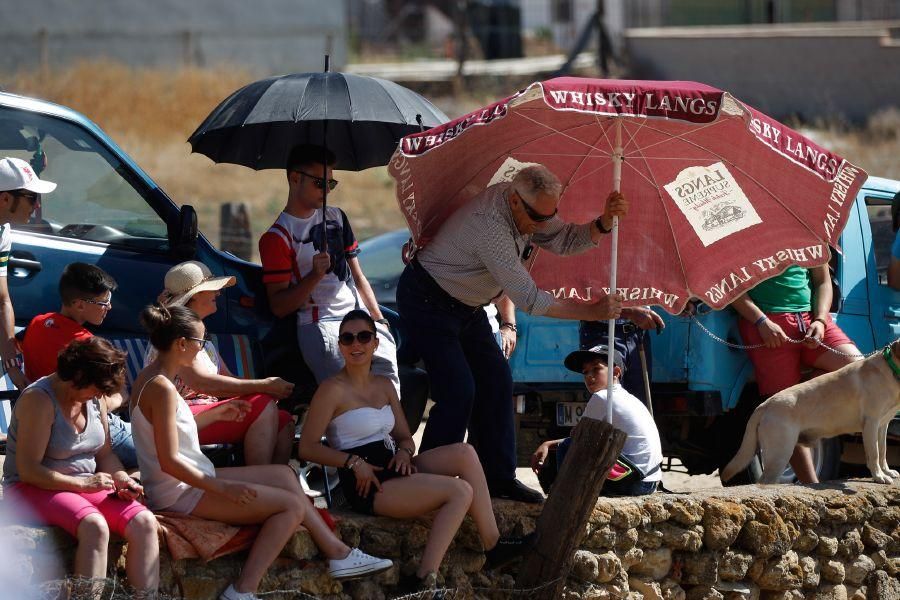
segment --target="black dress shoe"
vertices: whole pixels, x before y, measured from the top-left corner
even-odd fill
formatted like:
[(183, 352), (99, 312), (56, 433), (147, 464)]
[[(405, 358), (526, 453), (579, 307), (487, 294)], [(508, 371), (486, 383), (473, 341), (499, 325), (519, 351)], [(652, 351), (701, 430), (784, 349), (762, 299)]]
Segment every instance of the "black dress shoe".
[(487, 560), (486, 559), (485, 568), (490, 569), (496, 569), (519, 557), (533, 546), (535, 535), (533, 532), (523, 537), (501, 537), (498, 541), (494, 548), (485, 552)]
[(514, 478), (509, 480), (497, 481), (489, 483), (489, 489), (491, 497), (512, 500), (529, 503), (543, 503), (544, 497), (540, 492), (525, 485), (517, 479)]

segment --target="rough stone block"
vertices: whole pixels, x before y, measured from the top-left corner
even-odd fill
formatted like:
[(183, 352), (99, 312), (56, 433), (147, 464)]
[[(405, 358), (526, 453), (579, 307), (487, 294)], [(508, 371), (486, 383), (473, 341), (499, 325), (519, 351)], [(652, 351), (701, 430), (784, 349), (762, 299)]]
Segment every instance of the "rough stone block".
[(630, 549), (622, 555), (620, 555), (620, 561), (624, 570), (628, 571), (630, 569), (635, 565), (640, 563), (643, 559), (644, 551), (640, 548), (635, 547)]
[(619, 575), (623, 571), (620, 559), (612, 552), (607, 552), (596, 556), (598, 567), (598, 574), (595, 580), (599, 583), (606, 583), (610, 582)]
[(573, 575), (579, 579), (588, 582), (595, 582), (599, 575), (599, 570), (597, 558), (592, 552), (584, 550), (579, 550), (574, 553), (572, 568)]
[(714, 585), (718, 580), (718, 573), (719, 557), (716, 553), (708, 552), (696, 553), (698, 554), (679, 553), (677, 559), (682, 563), (682, 584), (699, 585)]
[(684, 528), (673, 524), (669, 522), (658, 524), (659, 531), (663, 534), (663, 544), (671, 549), (676, 550), (695, 552), (700, 550), (703, 544), (702, 539), (702, 527), (696, 526), (689, 528)]
[(820, 561), (820, 572), (822, 580), (835, 584), (840, 584), (844, 582), (846, 575), (844, 564), (837, 560), (828, 559)]
[(638, 530), (638, 544), (644, 548), (653, 549), (661, 547), (663, 542), (663, 535), (655, 526), (652, 528), (643, 528)]
[(649, 518), (651, 523), (658, 523), (663, 522), (669, 519), (671, 515), (663, 502), (659, 500), (652, 500), (645, 501), (643, 508), (645, 513)]
[[(637, 527), (643, 524), (645, 517), (639, 505), (628, 503), (622, 503), (615, 506), (611, 517), (610, 524), (619, 529), (629, 529)], [(649, 522), (649, 517), (646, 521)]]
[(754, 560), (753, 556), (745, 552), (733, 550), (728, 550), (722, 556), (719, 561), (718, 575), (721, 580), (728, 581), (743, 581), (747, 575), (748, 571)]
[(784, 591), (797, 589), (802, 585), (803, 575), (798, 556), (795, 551), (788, 551), (783, 555), (774, 558), (768, 562), (763, 572), (756, 582), (762, 590), (775, 591)]
[(746, 523), (737, 541), (738, 545), (756, 555), (767, 558), (776, 555), (784, 554), (791, 548), (793, 541), (790, 530), (771, 502), (760, 498), (748, 498), (744, 503), (754, 512), (754, 519)]
[(745, 509), (739, 503), (723, 501), (716, 499), (709, 499), (703, 503), (703, 516), (702, 521), (704, 533), (703, 538), (706, 547), (711, 550), (722, 550), (732, 545), (737, 538), (746, 520)]
[(679, 583), (673, 579), (669, 578), (665, 578), (660, 581), (660, 586), (664, 600), (686, 600), (686, 593)]
[(819, 538), (815, 531), (810, 529), (805, 529), (799, 535), (793, 545), (793, 549), (802, 554), (808, 554), (815, 550), (819, 542)]
[(844, 534), (840, 540), (838, 546), (838, 556), (850, 560), (861, 554), (864, 550), (864, 545), (859, 531), (852, 529)]
[(626, 552), (636, 546), (638, 542), (639, 536), (637, 529), (631, 528), (633, 529), (622, 530), (618, 530), (618, 533), (614, 549), (619, 552)]
[(865, 545), (871, 548), (880, 549), (886, 547), (891, 541), (891, 537), (879, 529), (868, 523), (864, 523), (862, 531), (862, 540)]
[(629, 570), (629, 574), (655, 580), (659, 580), (666, 576), (671, 570), (673, 559), (672, 550), (668, 548), (658, 548), (660, 549), (644, 550), (642, 561), (632, 566)]
[(723, 594), (709, 585), (697, 585), (687, 591), (687, 595), (686, 596), (687, 600), (724, 600)]
[(820, 587), (816, 592), (807, 595), (807, 598), (811, 600), (848, 600), (847, 588), (842, 584), (837, 585), (828, 585)]
[(788, 590), (768, 591), (762, 590), (760, 597), (763, 600), (804, 600), (804, 595), (798, 590)]
[(819, 584), (821, 578), (817, 561), (813, 558), (809, 556), (801, 556), (799, 559), (799, 563), (801, 568), (802, 576), (801, 586), (805, 589), (815, 589)]
[(900, 580), (887, 574), (885, 571), (877, 570), (872, 573), (867, 580), (867, 587), (871, 597), (880, 600), (900, 600)]
[(821, 556), (828, 557), (832, 557), (836, 555), (838, 550), (838, 541), (836, 538), (828, 536), (820, 536), (818, 544), (816, 548), (816, 553)]
[(629, 577), (629, 585), (630, 589), (640, 593), (645, 600), (663, 600), (663, 595), (660, 583), (650, 580), (646, 580), (635, 577)]
[(597, 528), (592, 531), (587, 539), (583, 541), (582, 546), (589, 549), (596, 550), (606, 550), (614, 548), (618, 540), (619, 532), (610, 525), (605, 525)]
[(865, 555), (860, 555), (845, 567), (845, 581), (856, 586), (861, 585), (868, 575), (876, 568), (873, 560)]
[(684, 496), (667, 502), (666, 507), (670, 513), (670, 520), (675, 522), (684, 526), (691, 526), (701, 523), (703, 519), (704, 509), (701, 502), (688, 496)]
[(873, 508), (867, 499), (861, 494), (832, 496), (826, 501), (823, 519), (832, 525), (839, 524), (858, 524), (863, 522), (872, 516)]

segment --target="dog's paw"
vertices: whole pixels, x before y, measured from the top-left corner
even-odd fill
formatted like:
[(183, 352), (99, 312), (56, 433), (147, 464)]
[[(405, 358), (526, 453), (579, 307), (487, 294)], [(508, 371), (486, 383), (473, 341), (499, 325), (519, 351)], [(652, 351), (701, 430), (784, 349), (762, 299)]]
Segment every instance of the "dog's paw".
[(896, 479), (900, 478), (900, 472), (897, 471), (892, 469), (886, 469), (885, 471), (887, 475), (889, 475), (892, 479)]
[(891, 484), (892, 480), (891, 476), (885, 473), (879, 473), (877, 474), (873, 474), (873, 480), (878, 483), (885, 484)]

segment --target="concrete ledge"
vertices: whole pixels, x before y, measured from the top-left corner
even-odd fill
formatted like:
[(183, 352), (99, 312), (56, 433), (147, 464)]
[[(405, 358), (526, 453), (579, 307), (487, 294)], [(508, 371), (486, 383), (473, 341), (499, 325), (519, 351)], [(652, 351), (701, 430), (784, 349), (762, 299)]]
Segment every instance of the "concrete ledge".
[[(900, 599), (900, 488), (853, 480), (813, 486), (746, 486), (686, 495), (657, 494), (637, 499), (600, 499), (594, 509), (563, 597), (567, 599), (584, 598), (722, 599), (855, 598)], [(337, 512), (339, 534), (349, 545), (360, 545), (366, 552), (394, 559), (398, 566), (378, 577), (341, 584), (329, 578), (307, 533), (297, 533), (265, 577), (261, 591), (294, 590), (327, 599), (376, 599), (397, 596), (396, 585), (400, 570), (412, 570), (420, 557), (430, 525), (430, 518), (402, 521)], [(441, 568), (445, 587), (459, 588), (456, 598), (500, 597), (498, 590), (514, 588), (517, 563), (499, 572), (483, 572), (484, 555), (473, 522), (466, 520)], [(23, 579), (38, 581), (62, 577), (71, 564), (75, 543), (63, 532), (50, 528), (12, 526), (1, 529), (2, 543), (17, 553)], [(196, 560), (174, 562), (162, 557), (162, 592), (202, 600), (213, 599), (235, 577), (245, 557), (241, 553), (206, 563)], [(495, 509), (502, 532), (521, 534), (532, 531), (541, 507), (496, 500)], [(125, 577), (121, 542), (111, 543), (110, 574)]]

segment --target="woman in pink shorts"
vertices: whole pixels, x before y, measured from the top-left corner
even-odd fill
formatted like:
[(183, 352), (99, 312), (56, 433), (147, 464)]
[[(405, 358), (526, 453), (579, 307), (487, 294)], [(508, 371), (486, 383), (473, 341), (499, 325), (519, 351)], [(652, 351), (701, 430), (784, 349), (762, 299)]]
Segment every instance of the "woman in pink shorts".
[(157, 525), (154, 515), (137, 500), (144, 489), (127, 474), (110, 447), (106, 409), (100, 397), (122, 391), (125, 374), (125, 355), (101, 337), (72, 341), (59, 355), (56, 373), (41, 378), (25, 389), (16, 403), (8, 433), (7, 452), (3, 470), (3, 485), (6, 494), (22, 512), (33, 514), (42, 522), (63, 528), (78, 539), (74, 575), (94, 579), (106, 578), (108, 544), (111, 531), (128, 540), (126, 570), (130, 584), (143, 595), (155, 592), (159, 582), (159, 555)]
[[(858, 349), (829, 316), (833, 295), (827, 264), (809, 269), (791, 265), (781, 274), (762, 282), (731, 304), (740, 315), (739, 328), (744, 344), (761, 347), (747, 350), (753, 364), (760, 395), (765, 398), (800, 382), (804, 366), (823, 372), (834, 371), (862, 357)], [(810, 449), (797, 445), (790, 463), (799, 480), (804, 483), (818, 483)], [(803, 340), (799, 344), (789, 340)]]
[[(175, 380), (175, 385), (197, 421), (201, 444), (228, 443), (243, 443), (245, 465), (286, 464), (290, 458), (294, 435), (294, 422), (289, 412), (277, 408), (276, 401), (291, 395), (293, 384), (277, 377), (262, 379), (243, 379), (232, 376), (213, 345), (209, 343), (204, 351), (199, 353), (193, 363), (179, 372)], [(206, 265), (197, 261), (188, 261), (171, 268), (165, 276), (165, 289), (159, 299), (163, 306), (188, 306), (203, 320), (217, 311), (216, 300), (223, 288), (234, 285), (235, 277), (214, 277)], [(151, 347), (144, 365), (149, 365), (156, 356), (156, 351)]]

